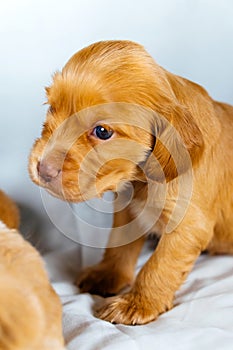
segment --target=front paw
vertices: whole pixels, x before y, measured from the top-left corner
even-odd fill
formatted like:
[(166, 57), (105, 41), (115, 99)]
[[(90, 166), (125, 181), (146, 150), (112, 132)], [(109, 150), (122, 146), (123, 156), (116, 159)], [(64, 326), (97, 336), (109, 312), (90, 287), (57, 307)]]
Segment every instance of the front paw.
[(131, 273), (127, 273), (122, 269), (117, 268), (109, 263), (102, 262), (98, 264), (87, 268), (82, 271), (78, 278), (76, 283), (79, 288), (81, 292), (88, 292), (92, 294), (95, 294), (103, 296), (109, 296), (117, 294), (125, 288), (130, 286), (132, 284), (133, 276)]
[(154, 320), (162, 313), (166, 311), (172, 307), (161, 303), (162, 304), (152, 302), (141, 295), (136, 293), (131, 292), (118, 296), (109, 298), (105, 300), (105, 304), (96, 311), (96, 316), (102, 319), (113, 323), (131, 325), (140, 325), (145, 324)]

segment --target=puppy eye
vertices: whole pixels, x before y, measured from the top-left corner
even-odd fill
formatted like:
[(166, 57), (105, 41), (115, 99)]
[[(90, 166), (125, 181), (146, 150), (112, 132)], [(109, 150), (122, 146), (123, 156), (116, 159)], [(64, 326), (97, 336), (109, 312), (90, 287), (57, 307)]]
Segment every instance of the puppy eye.
[(100, 125), (99, 125), (95, 127), (93, 131), (94, 136), (95, 136), (100, 139), (102, 140), (106, 140), (110, 138), (113, 134), (113, 130), (105, 128), (104, 126)]

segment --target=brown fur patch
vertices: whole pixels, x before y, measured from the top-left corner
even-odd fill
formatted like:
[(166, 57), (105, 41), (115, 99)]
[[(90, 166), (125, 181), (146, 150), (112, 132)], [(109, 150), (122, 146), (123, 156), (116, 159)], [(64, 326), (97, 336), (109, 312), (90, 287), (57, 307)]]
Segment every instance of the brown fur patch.
[[(29, 169), (32, 180), (60, 198), (76, 202), (94, 197), (108, 190), (125, 192), (127, 183), (132, 182), (134, 187), (134, 195), (131, 202), (120, 215), (115, 212), (112, 237), (107, 250), (101, 263), (83, 273), (79, 279), (79, 284), (84, 291), (96, 291), (100, 294), (116, 294), (133, 279), (133, 271), (143, 240), (139, 239), (148, 231), (156, 232), (161, 238), (155, 252), (142, 269), (130, 291), (122, 296), (111, 299), (97, 314), (102, 318), (113, 322), (129, 324), (142, 324), (157, 318), (159, 314), (172, 307), (173, 296), (183, 282), (201, 251), (209, 247), (212, 252), (232, 253), (233, 241), (232, 199), (233, 179), (233, 107), (214, 101), (203, 88), (196, 84), (168, 72), (158, 65), (140, 45), (127, 41), (108, 41), (94, 44), (78, 52), (70, 59), (61, 72), (55, 74), (52, 86), (47, 89), (48, 102), (51, 107), (48, 112), (41, 138), (36, 141), (30, 156)], [(44, 161), (48, 165), (60, 170), (59, 176), (47, 182), (40, 178), (37, 171), (38, 161)], [(114, 131), (113, 136), (104, 142), (94, 135), (95, 125), (105, 125)], [(173, 229), (168, 235), (166, 228), (171, 222)], [(108, 279), (115, 272), (115, 278)]]

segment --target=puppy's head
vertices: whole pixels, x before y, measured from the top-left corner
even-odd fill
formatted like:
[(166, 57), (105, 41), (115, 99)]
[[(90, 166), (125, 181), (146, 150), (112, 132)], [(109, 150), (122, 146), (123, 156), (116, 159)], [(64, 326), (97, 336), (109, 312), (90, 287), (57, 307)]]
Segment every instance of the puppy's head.
[[(200, 131), (189, 110), (180, 104), (177, 100), (165, 71), (159, 67), (140, 45), (127, 41), (108, 41), (94, 44), (78, 52), (70, 59), (61, 72), (54, 75), (53, 84), (46, 90), (49, 107), (41, 136), (35, 143), (30, 156), (29, 167), (30, 176), (35, 183), (44, 187), (54, 195), (60, 198), (76, 202), (92, 198), (109, 190), (115, 191), (128, 182), (136, 180), (147, 181), (144, 171), (145, 168), (155, 181), (170, 181), (178, 175), (177, 162), (171, 155), (171, 144), (176, 155), (185, 147), (193, 162), (198, 159), (202, 145), (202, 139)], [(178, 147), (174, 137), (174, 130), (178, 132), (178, 137), (183, 147)], [(188, 170), (186, 166), (178, 164), (181, 172)], [(156, 161), (151, 162), (151, 154)]]

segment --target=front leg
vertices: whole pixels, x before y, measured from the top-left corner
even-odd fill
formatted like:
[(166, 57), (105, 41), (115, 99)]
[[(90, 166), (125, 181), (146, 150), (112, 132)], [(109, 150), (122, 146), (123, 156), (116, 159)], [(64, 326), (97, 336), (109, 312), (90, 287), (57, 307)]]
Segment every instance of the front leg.
[(100, 308), (97, 312), (97, 316), (104, 320), (114, 323), (133, 324), (144, 324), (156, 319), (158, 315), (172, 308), (175, 293), (181, 285), (190, 271), (201, 251), (205, 249), (211, 237), (212, 229), (204, 230), (199, 229), (198, 231), (194, 230), (194, 226), (187, 224), (183, 224), (176, 230), (169, 234), (163, 234), (156, 250), (154, 253), (139, 273), (132, 288), (129, 292), (119, 296), (108, 299), (105, 305)]
[[(108, 245), (113, 248), (107, 248), (101, 262), (93, 266), (85, 268), (78, 277), (77, 284), (81, 292), (91, 292), (89, 293), (105, 296), (113, 295), (118, 293), (125, 288), (132, 285), (134, 278), (134, 272), (137, 259), (143, 245), (145, 239), (144, 236), (139, 237), (138, 233), (139, 227), (133, 227), (134, 218), (130, 213), (129, 208), (125, 208), (125, 209), (114, 214), (113, 228)], [(132, 223), (130, 232), (127, 230), (127, 226), (131, 221)], [(127, 236), (128, 232), (139, 238), (136, 239), (132, 237)]]

